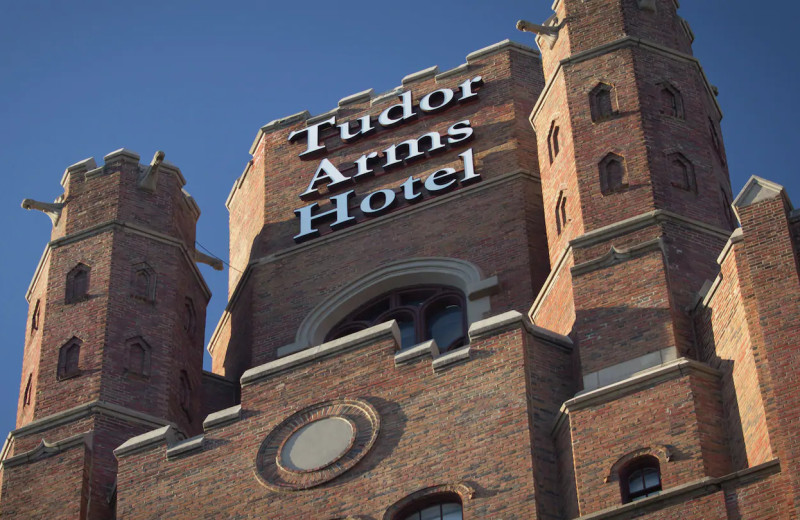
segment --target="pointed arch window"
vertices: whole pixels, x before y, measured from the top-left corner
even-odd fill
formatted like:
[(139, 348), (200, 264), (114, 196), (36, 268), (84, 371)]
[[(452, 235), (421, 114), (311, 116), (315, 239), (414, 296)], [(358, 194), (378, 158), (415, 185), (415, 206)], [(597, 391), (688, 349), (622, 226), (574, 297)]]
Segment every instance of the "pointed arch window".
[(338, 323), (326, 336), (325, 341), (330, 341), (390, 320), (396, 320), (401, 333), (401, 349), (406, 349), (426, 340), (434, 339), (442, 353), (467, 343), (465, 303), (463, 294), (455, 289), (442, 286), (419, 286), (394, 291), (384, 294), (364, 304)]
[(80, 375), (80, 371), (79, 367), (80, 361), (80, 351), (82, 342), (78, 338), (73, 338), (61, 347), (59, 354), (58, 372), (57, 377), (60, 380), (66, 379)]
[(599, 164), (599, 168), (601, 192), (606, 195), (624, 190), (628, 185), (628, 176), (625, 161), (623, 157), (614, 153), (608, 153)]
[(185, 332), (191, 336), (194, 335), (196, 324), (196, 314), (194, 306), (193, 301), (190, 297), (186, 297), (184, 302), (184, 306), (183, 327)]
[(681, 94), (670, 82), (663, 82), (659, 84), (659, 110), (661, 114), (681, 119), (685, 118), (683, 102)]
[(79, 263), (67, 274), (65, 298), (65, 303), (70, 304), (82, 301), (88, 298), (90, 275), (90, 268), (83, 263)]
[(670, 174), (670, 178), (672, 186), (686, 191), (697, 192), (695, 171), (693, 164), (682, 154), (677, 152), (668, 155), (668, 165)]
[(39, 329), (40, 323), (40, 318), (41, 308), (40, 310), (41, 300), (37, 298), (31, 317), (31, 334), (35, 333)]
[(31, 404), (32, 396), (32, 374), (29, 374), (26, 384), (23, 397), (23, 407), (27, 407)]
[(560, 151), (560, 130), (555, 121), (553, 121), (548, 135), (548, 148), (550, 163), (552, 164), (554, 160), (558, 155)]
[(556, 202), (555, 211), (555, 219), (557, 231), (558, 235), (560, 235), (564, 229), (567, 223), (567, 218), (566, 205), (567, 199), (564, 189), (559, 194)]
[(181, 370), (179, 378), (179, 404), (190, 423), (192, 420), (191, 408), (192, 406), (192, 389), (187, 370)]
[(131, 281), (131, 295), (135, 298), (149, 302), (154, 302), (156, 294), (156, 273), (147, 263), (143, 262), (133, 266)]
[(461, 503), (453, 501), (442, 502), (423, 505), (411, 511), (406, 512), (397, 517), (400, 520), (462, 520), (462, 507)]
[(662, 485), (659, 462), (657, 458), (649, 455), (636, 458), (621, 469), (620, 474), (620, 480), (622, 499), (623, 503), (628, 503), (659, 494), (662, 489)]
[(126, 365), (126, 373), (132, 375), (144, 377), (149, 377), (151, 364), (151, 346), (140, 337), (129, 339), (126, 343), (127, 350)]
[(726, 162), (719, 133), (717, 130), (717, 126), (713, 120), (709, 116), (709, 128), (712, 144), (723, 166), (725, 166)]
[(590, 93), (590, 105), (592, 120), (594, 122), (598, 122), (606, 120), (616, 115), (615, 103), (616, 99), (614, 86), (604, 83), (599, 83)]

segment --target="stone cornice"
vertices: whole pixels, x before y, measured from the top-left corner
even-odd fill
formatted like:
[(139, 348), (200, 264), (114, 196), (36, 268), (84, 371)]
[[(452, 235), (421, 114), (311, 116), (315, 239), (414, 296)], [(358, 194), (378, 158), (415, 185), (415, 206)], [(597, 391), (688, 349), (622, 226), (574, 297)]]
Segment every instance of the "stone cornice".
[(601, 256), (585, 262), (574, 265), (571, 269), (572, 276), (577, 276), (625, 262), (629, 260), (637, 258), (649, 252), (656, 251), (660, 251), (664, 254), (664, 248), (663, 239), (661, 237), (641, 243), (626, 248), (617, 248), (612, 245), (607, 253)]
[(197, 282), (207, 299), (211, 298), (211, 293), (198, 268), (186, 244), (178, 239), (139, 225), (117, 220), (110, 220), (60, 238), (50, 241), (46, 247), (37, 267), (33, 278), (26, 293), (26, 300), (30, 303), (30, 297), (35, 283), (40, 275), (44, 264), (51, 250), (113, 230), (121, 230), (142, 236), (179, 248), (185, 261), (189, 266)]
[(42, 439), (39, 445), (34, 449), (2, 460), (2, 468), (8, 468), (36, 461), (42, 458), (64, 452), (73, 447), (86, 445), (91, 446), (93, 437), (92, 431), (78, 434), (72, 436), (52, 443)]
[(572, 252), (572, 248), (569, 244), (563, 251), (558, 259), (554, 268), (550, 272), (528, 313), (531, 322), (535, 323), (535, 318), (541, 305), (551, 290), (561, 272)]
[(583, 62), (596, 57), (622, 49), (634, 47), (640, 47), (673, 59), (694, 64), (701, 76), (708, 96), (712, 101), (721, 119), (723, 114), (712, 87), (698, 59), (693, 56), (678, 51), (651, 41), (630, 36), (626, 36), (617, 40), (583, 51), (574, 54), (561, 60), (543, 90), (532, 111), (529, 119), (532, 125), (534, 120), (545, 103), (552, 87), (564, 67)]

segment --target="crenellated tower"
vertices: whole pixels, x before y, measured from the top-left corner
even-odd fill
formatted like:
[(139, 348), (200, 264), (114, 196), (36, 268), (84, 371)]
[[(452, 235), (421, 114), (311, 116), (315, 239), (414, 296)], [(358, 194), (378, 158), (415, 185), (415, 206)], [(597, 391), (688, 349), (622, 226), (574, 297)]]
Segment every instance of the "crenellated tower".
[(139, 165), (139, 155), (122, 148), (106, 156), (104, 165), (97, 166), (91, 157), (67, 168), (61, 181), (65, 192), (52, 204), (25, 199), (23, 208), (43, 210), (53, 221), (53, 231), (27, 295), (30, 306), (16, 429), (8, 437), (3, 458), (3, 512), (34, 518), (48, 506), (24, 494), (41, 486), (62, 491), (47, 495), (47, 500), (60, 500), (65, 518), (110, 518), (115, 494), (116, 461), (111, 451), (130, 437), (169, 424), (187, 436), (202, 430), (202, 364), (205, 312), (210, 293), (194, 262), (210, 260), (195, 251), (195, 229), (200, 210), (192, 198), (183, 188), (185, 181), (179, 169), (163, 160), (164, 152), (158, 152), (150, 165)]
[[(551, 274), (529, 314), (535, 324), (573, 337), (578, 347), (578, 362), (583, 391), (565, 404), (556, 435), (562, 448), (562, 491), (568, 517), (588, 514), (619, 501), (618, 469), (637, 457), (661, 458), (665, 486), (723, 474), (730, 469), (723, 425), (718, 374), (694, 361), (698, 356), (690, 310), (705, 281), (714, 278), (719, 269), (716, 260), (737, 223), (731, 208), (731, 189), (719, 124), (722, 116), (715, 94), (691, 48), (693, 34), (687, 22), (679, 16), (676, 0), (556, 0), (552, 17), (541, 26), (521, 21), (517, 28), (536, 33), (547, 84), (529, 118), (537, 136), (551, 267)], [(621, 391), (616, 385), (644, 372), (650, 375)], [(679, 464), (665, 464), (677, 446), (686, 458)], [(606, 423), (609, 414), (620, 419), (602, 431), (588, 426)], [(698, 426), (693, 433), (682, 428), (693, 420)], [(616, 468), (605, 481), (597, 476)]]

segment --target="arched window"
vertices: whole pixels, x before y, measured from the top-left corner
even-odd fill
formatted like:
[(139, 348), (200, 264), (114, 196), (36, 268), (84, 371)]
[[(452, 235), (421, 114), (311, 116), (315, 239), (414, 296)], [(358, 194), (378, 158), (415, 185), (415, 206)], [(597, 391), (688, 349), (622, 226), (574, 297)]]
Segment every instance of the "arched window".
[(555, 218), (556, 222), (557, 232), (560, 236), (567, 223), (566, 203), (567, 199), (563, 190), (559, 194), (556, 204), (555, 209)]
[(599, 83), (590, 93), (590, 105), (592, 121), (597, 122), (611, 118), (615, 114), (614, 103), (614, 87), (605, 83)]
[(657, 458), (652, 456), (647, 455), (636, 458), (627, 464), (620, 472), (620, 484), (623, 503), (631, 502), (651, 496), (659, 494), (662, 490), (662, 486), (659, 462)]
[(24, 392), (23, 401), (23, 407), (27, 407), (31, 404), (32, 388), (32, 374), (29, 374), (26, 384)]
[(441, 286), (421, 286), (392, 291), (372, 300), (357, 309), (337, 324), (327, 335), (325, 341), (329, 341), (390, 320), (396, 320), (401, 334), (401, 348), (406, 349), (426, 340), (434, 339), (442, 352), (464, 345), (467, 341), (465, 306), (463, 294), (454, 289)]
[(670, 177), (672, 186), (686, 191), (696, 192), (697, 190), (695, 173), (693, 164), (684, 156), (680, 153), (675, 152), (668, 156), (670, 172)]
[(550, 131), (548, 135), (548, 147), (550, 163), (552, 163), (559, 153), (560, 149), (559, 135), (560, 131), (559, 127), (556, 124), (554, 120), (551, 125)]
[(60, 348), (59, 352), (58, 379), (65, 379), (76, 376), (80, 374), (79, 366), (81, 341), (77, 338), (73, 338)]
[(184, 306), (183, 327), (186, 333), (190, 335), (194, 335), (196, 323), (196, 314), (192, 299), (190, 297), (186, 297), (184, 302)]
[(31, 334), (32, 334), (39, 329), (40, 315), (40, 300), (37, 299), (34, 308), (31, 318)]
[(140, 336), (127, 341), (127, 349), (126, 372), (129, 374), (146, 377), (149, 377), (151, 364), (151, 348)]
[(415, 509), (402, 512), (397, 518), (397, 520), (462, 520), (462, 507), (460, 503), (456, 501), (443, 502), (424, 505)]
[(659, 94), (660, 113), (665, 115), (682, 119), (684, 118), (684, 108), (681, 94), (675, 87), (668, 82), (663, 82), (658, 85), (660, 87)]
[(69, 304), (81, 301), (88, 298), (89, 282), (90, 268), (82, 263), (78, 263), (67, 275), (65, 298), (65, 303)]
[(135, 298), (149, 302), (155, 302), (156, 284), (156, 273), (148, 264), (143, 262), (133, 266), (131, 282), (131, 295)]
[(624, 158), (614, 153), (608, 153), (599, 164), (601, 191), (604, 195), (620, 191), (628, 186), (628, 177), (626, 168)]

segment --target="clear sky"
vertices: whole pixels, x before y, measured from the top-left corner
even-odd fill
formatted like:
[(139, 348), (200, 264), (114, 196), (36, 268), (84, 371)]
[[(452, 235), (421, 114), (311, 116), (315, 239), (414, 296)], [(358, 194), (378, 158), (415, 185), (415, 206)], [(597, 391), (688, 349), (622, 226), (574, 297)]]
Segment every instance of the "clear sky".
[[(362, 0), (285, 2), (253, 1), (219, 2), (196, 0), (115, 2), (85, 1), (0, 0), (0, 156), (3, 184), (0, 199), (3, 233), (0, 278), (0, 432), (14, 429), (27, 311), (24, 295), (49, 236), (51, 223), (44, 214), (20, 209), (22, 198), (51, 201), (61, 193), (60, 179), (65, 167), (93, 155), (99, 164), (105, 154), (122, 147), (138, 152), (147, 163), (157, 149), (166, 151), (166, 159), (180, 167), (188, 181), (186, 188), (202, 208), (197, 240), (216, 255), (228, 259), (226, 195), (250, 158), (248, 151), (257, 130), (268, 121), (308, 109), (313, 115), (332, 109), (340, 98), (373, 87), (379, 93), (399, 85), (402, 76), (437, 64), (442, 71), (463, 63), (467, 53), (507, 38), (535, 47), (532, 35), (515, 31), (514, 22), (521, 17), (539, 23), (549, 17), (551, 0), (488, 0), (379, 2)], [(719, 100), (725, 115), (722, 125), (735, 196), (751, 174), (763, 176), (782, 184), (800, 201), (800, 184), (794, 159), (799, 146), (800, 76), (796, 24), (800, 9), (795, 1), (775, 0), (765, 5), (749, 0), (683, 0), (680, 13), (689, 21), (697, 37), (694, 48), (711, 82), (720, 88)], [(226, 274), (200, 267), (213, 293), (205, 335), (210, 336), (225, 305)], [(767, 16), (759, 6), (769, 5)]]

